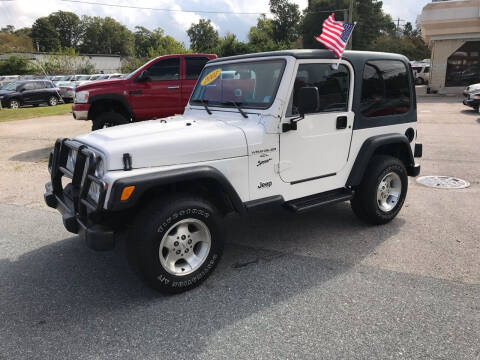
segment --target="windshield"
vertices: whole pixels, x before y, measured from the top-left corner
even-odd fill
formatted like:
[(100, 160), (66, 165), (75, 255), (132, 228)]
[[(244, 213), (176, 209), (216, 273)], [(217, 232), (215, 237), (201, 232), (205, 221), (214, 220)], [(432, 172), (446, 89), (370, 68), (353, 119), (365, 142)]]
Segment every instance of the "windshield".
[(215, 65), (204, 68), (190, 100), (190, 104), (202, 104), (203, 101), (209, 105), (229, 106), (230, 107), (236, 104), (244, 108), (251, 108), (266, 109), (273, 103), (283, 72), (285, 65), (285, 60), (268, 60), (266, 61), (257, 61)]
[(5, 85), (1, 88), (2, 90), (15, 91), (18, 85), (20, 85), (20, 83), (14, 82), (10, 83), (9, 83)]

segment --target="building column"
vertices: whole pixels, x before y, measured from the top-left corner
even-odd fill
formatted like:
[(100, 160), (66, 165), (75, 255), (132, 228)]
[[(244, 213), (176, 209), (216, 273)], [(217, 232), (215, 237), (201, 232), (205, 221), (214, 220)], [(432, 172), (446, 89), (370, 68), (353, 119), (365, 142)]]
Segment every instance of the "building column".
[(467, 42), (464, 40), (453, 39), (455, 40), (432, 40), (431, 72), (430, 77), (429, 86), (432, 91), (438, 91), (445, 87), (447, 64), (448, 58), (458, 49)]

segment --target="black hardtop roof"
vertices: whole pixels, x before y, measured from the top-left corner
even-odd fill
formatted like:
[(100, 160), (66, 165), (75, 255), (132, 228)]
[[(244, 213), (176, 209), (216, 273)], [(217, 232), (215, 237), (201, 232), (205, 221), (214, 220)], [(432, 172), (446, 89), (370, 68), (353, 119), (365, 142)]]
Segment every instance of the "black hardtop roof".
[[(262, 57), (289, 56), (299, 59), (336, 59), (336, 57), (332, 51), (323, 49), (294, 49), (290, 50), (284, 50), (265, 52), (240, 55), (220, 58), (209, 61), (209, 64), (233, 60), (239, 60)], [(343, 59), (348, 60), (353, 62), (379, 59), (384, 59), (408, 61), (408, 59), (404, 56), (399, 54), (378, 52), (358, 51), (344, 51)]]

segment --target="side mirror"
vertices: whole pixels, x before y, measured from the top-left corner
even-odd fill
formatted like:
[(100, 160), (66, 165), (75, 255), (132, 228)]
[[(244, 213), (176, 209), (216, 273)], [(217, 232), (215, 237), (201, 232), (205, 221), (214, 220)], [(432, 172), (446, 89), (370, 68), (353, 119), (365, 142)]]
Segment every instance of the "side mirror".
[(138, 76), (136, 80), (140, 82), (148, 81), (152, 78), (150, 78), (148, 70), (143, 70), (139, 76)]
[(289, 123), (282, 123), (282, 131), (287, 132), (293, 130), (297, 130), (297, 123), (305, 117), (305, 114), (318, 112), (320, 105), (319, 92), (317, 87), (303, 87), (298, 90), (299, 91), (298, 96), (299, 102), (298, 107), (298, 111), (300, 115), (296, 118), (291, 119)]
[(300, 115), (302, 118), (305, 114), (317, 112), (319, 110), (320, 104), (319, 96), (319, 92), (317, 87), (303, 87), (299, 89), (299, 103), (298, 108)]

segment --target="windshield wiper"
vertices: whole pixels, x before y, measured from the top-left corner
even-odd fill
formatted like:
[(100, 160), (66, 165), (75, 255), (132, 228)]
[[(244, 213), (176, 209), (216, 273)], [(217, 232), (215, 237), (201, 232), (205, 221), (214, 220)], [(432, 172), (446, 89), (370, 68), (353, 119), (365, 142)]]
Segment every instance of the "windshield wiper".
[(207, 104), (208, 104), (208, 100), (198, 99), (198, 101), (200, 101), (209, 115), (213, 114), (212, 113), (212, 112), (209, 108)]
[(226, 101), (221, 103), (226, 105), (231, 104), (235, 106), (244, 118), (248, 118), (248, 116), (240, 106), (239, 103), (238, 103), (234, 101)]

